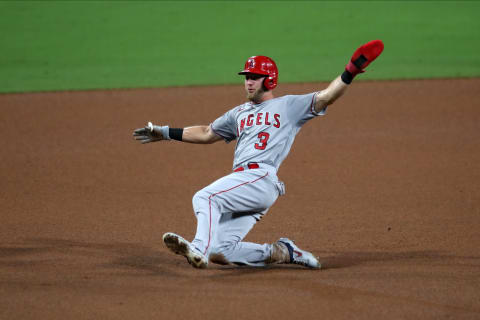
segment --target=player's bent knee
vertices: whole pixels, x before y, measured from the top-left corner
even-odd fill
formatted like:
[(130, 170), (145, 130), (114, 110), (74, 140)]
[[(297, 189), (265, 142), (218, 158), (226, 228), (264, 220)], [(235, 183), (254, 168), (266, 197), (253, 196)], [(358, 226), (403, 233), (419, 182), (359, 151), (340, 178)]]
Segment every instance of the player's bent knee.
[(192, 200), (192, 204), (195, 212), (206, 206), (208, 207), (209, 197), (210, 197), (209, 193), (205, 191), (202, 189), (195, 194)]
[(211, 254), (212, 256), (212, 254), (220, 256), (227, 261), (229, 261), (230, 256), (233, 252), (236, 246), (236, 243), (230, 242), (225, 242), (221, 244), (216, 246), (212, 249)]
[(219, 264), (222, 265), (226, 265), (230, 264), (230, 261), (226, 258), (224, 254), (215, 251), (215, 252), (210, 253), (209, 258), (209, 260), (213, 263)]

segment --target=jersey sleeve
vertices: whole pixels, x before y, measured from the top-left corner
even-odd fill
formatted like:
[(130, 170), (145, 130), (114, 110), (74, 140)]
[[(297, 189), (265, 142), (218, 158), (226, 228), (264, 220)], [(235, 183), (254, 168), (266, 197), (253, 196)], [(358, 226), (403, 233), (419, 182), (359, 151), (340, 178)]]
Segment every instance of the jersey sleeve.
[(296, 119), (297, 123), (303, 123), (317, 116), (326, 115), (327, 106), (319, 112), (316, 112), (314, 108), (314, 102), (315, 96), (317, 92), (307, 94), (303, 95), (294, 95), (288, 96), (289, 100), (289, 106), (290, 118)]
[(236, 107), (218, 118), (212, 123), (210, 125), (213, 131), (218, 135), (224, 138), (227, 143), (237, 138), (237, 129), (236, 120), (234, 116)]

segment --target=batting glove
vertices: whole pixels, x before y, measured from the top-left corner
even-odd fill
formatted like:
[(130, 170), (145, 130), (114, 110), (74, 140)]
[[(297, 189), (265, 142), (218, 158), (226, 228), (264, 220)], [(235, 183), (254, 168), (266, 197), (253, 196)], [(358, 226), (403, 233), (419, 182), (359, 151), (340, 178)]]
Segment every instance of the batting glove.
[(345, 69), (352, 74), (353, 78), (359, 73), (363, 73), (365, 68), (379, 56), (382, 52), (384, 48), (384, 43), (380, 40), (373, 40), (368, 42), (360, 47), (355, 51)]
[(142, 144), (164, 140), (170, 140), (169, 133), (169, 126), (158, 126), (154, 125), (149, 121), (148, 124), (143, 128), (135, 129), (133, 135), (135, 140), (139, 140)]

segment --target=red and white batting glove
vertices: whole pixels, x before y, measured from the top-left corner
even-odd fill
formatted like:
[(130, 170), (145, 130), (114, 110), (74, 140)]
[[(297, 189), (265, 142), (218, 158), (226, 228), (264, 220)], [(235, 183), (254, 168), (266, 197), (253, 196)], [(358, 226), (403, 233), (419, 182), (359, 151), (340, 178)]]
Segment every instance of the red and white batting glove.
[(349, 84), (357, 74), (362, 73), (365, 71), (364, 69), (379, 56), (382, 52), (384, 48), (384, 43), (380, 40), (373, 40), (361, 46), (355, 51), (346, 67), (345, 66), (345, 71), (342, 75), (342, 79), (345, 83)]

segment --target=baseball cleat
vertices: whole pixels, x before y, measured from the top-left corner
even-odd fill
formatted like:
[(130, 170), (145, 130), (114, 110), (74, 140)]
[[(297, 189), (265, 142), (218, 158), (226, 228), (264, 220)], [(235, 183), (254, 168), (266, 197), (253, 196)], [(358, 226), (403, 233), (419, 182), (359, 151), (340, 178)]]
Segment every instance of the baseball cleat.
[(315, 269), (320, 269), (321, 265), (317, 258), (314, 255), (307, 251), (302, 250), (295, 245), (294, 241), (287, 238), (280, 238), (277, 242), (283, 243), (287, 248), (289, 252), (290, 258), (290, 263), (297, 264), (307, 267)]
[(187, 260), (193, 267), (202, 269), (208, 267), (208, 259), (199, 251), (191, 245), (192, 244), (180, 236), (176, 234), (168, 232), (163, 235), (163, 240), (166, 246), (173, 252), (177, 254), (185, 256)]

